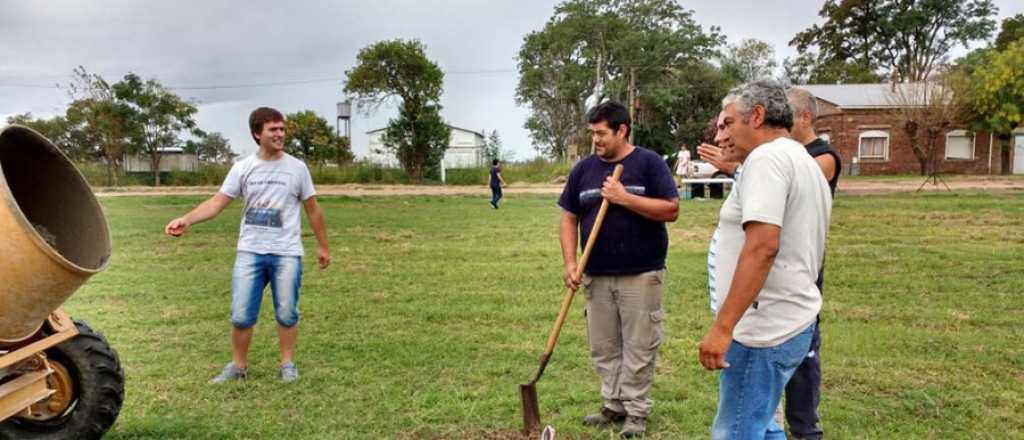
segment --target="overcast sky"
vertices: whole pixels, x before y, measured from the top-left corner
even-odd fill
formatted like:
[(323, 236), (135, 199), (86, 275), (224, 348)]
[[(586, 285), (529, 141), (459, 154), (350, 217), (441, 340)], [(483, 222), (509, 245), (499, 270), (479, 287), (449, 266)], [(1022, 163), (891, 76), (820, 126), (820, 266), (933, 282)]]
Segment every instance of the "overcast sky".
[[(227, 135), (237, 153), (248, 154), (257, 148), (248, 135), (247, 115), (256, 106), (273, 106), (287, 113), (310, 108), (334, 124), (336, 102), (342, 100), (343, 72), (353, 67), (358, 50), (377, 41), (396, 38), (419, 39), (426, 45), (427, 55), (446, 72), (442, 114), (451, 125), (473, 130), (498, 130), (505, 146), (520, 160), (537, 155), (523, 126), (528, 109), (517, 106), (513, 97), (518, 79), (515, 57), (526, 33), (541, 29), (552, 13), (557, 0), (378, 0), (320, 2), (306, 1), (124, 1), (0, 0), (0, 118), (28, 111), (40, 117), (61, 114), (70, 100), (65, 91), (53, 86), (70, 82), (72, 69), (80, 65), (114, 83), (129, 71), (158, 80), (199, 105), (199, 127)], [(758, 38), (774, 45), (779, 61), (796, 53), (787, 44), (794, 34), (817, 22), (821, 1), (736, 0), (732, 1), (680, 1), (703, 27), (719, 26), (732, 44), (746, 38)], [(371, 115), (355, 114), (352, 123), (353, 148), (358, 157), (366, 153), (367, 131), (383, 127), (397, 110), (386, 107)], [(996, 0), (1000, 19), (1024, 12), (1024, 0)]]

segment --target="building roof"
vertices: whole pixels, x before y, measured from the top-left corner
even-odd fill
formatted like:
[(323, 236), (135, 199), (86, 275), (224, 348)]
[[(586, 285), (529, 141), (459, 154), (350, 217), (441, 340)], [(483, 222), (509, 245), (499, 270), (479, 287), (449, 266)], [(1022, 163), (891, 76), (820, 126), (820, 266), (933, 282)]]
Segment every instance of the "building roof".
[[(446, 125), (451, 129), (457, 130), (474, 134), (482, 138), (486, 138), (486, 136), (479, 132), (458, 127), (451, 125)], [(370, 134), (386, 130), (386, 126), (385, 128), (381, 128), (373, 130), (367, 131), (366, 134)]]
[(852, 84), (830, 85), (799, 85), (794, 87), (806, 90), (818, 98), (834, 104), (839, 107), (848, 109), (867, 108), (886, 108), (901, 107), (900, 102), (919, 101), (915, 105), (924, 105), (925, 83), (897, 83), (895, 93), (893, 89), (893, 84)]

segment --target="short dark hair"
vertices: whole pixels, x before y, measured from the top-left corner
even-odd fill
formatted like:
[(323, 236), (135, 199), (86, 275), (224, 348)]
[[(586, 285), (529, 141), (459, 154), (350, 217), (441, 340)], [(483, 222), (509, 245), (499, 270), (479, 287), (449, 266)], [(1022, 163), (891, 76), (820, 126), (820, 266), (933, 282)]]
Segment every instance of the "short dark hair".
[(594, 124), (602, 122), (606, 122), (609, 127), (613, 132), (617, 132), (620, 126), (625, 124), (627, 129), (626, 132), (627, 139), (631, 131), (631, 121), (628, 110), (622, 104), (612, 101), (607, 101), (595, 107), (588, 112), (587, 119), (590, 124)]
[(493, 159), (492, 161), (492, 165), (496, 165), (495, 166), (499, 164), (499, 160), (497, 159)]
[(279, 111), (273, 108), (267, 107), (259, 107), (250, 114), (249, 123), (251, 134), (255, 142), (259, 145), (259, 140), (255, 135), (261, 133), (265, 123), (270, 122), (284, 122), (284, 115)]

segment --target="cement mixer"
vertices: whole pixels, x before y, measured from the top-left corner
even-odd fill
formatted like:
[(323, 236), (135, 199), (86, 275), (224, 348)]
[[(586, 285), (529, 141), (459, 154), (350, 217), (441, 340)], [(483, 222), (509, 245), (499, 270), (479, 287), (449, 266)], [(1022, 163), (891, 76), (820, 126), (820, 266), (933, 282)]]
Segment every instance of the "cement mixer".
[(111, 255), (110, 233), (100, 206), (84, 178), (69, 159), (44, 137), (29, 128), (13, 125), (0, 129), (0, 439), (96, 439), (102, 437), (114, 423), (124, 399), (124, 374), (118, 357), (105, 338), (83, 322), (73, 321), (61, 306), (87, 279), (106, 268)]

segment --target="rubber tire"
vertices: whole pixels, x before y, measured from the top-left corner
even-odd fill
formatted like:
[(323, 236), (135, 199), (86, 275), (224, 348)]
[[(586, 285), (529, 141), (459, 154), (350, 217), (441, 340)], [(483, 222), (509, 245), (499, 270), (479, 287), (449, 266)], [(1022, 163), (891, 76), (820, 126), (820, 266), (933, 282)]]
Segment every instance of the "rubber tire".
[(119, 414), (124, 398), (124, 373), (117, 355), (102, 334), (96, 332), (83, 322), (75, 321), (79, 335), (48, 350), (47, 356), (62, 363), (72, 377), (77, 395), (68, 413), (58, 418), (45, 422), (33, 422), (15, 417), (0, 423), (0, 439), (34, 440), (99, 439), (110, 429)]

